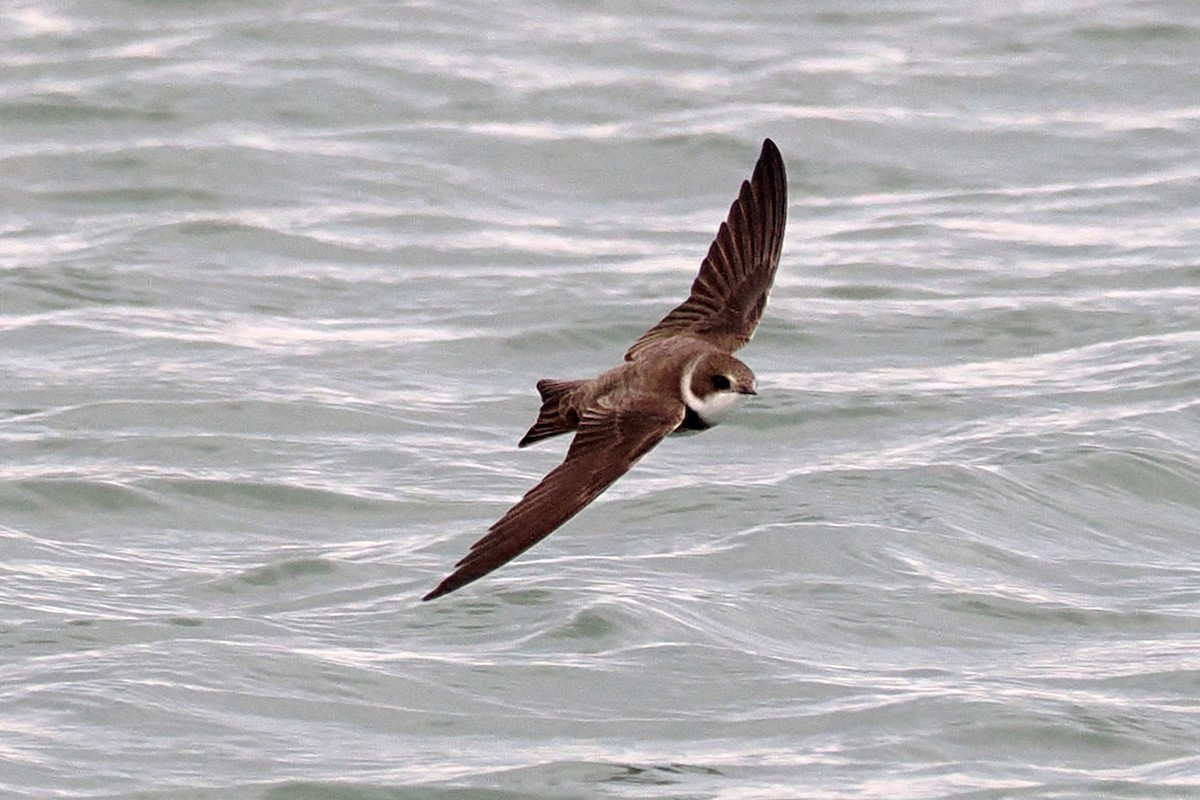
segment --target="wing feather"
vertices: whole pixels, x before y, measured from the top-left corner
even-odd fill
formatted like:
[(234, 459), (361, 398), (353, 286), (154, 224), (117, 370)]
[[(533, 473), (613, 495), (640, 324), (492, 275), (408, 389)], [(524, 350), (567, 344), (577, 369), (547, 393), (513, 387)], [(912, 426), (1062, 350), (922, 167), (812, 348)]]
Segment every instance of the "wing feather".
[(751, 179), (743, 182), (738, 198), (732, 203), (726, 221), (722, 223), (685, 301), (636, 341), (626, 354), (626, 360), (633, 360), (648, 345), (667, 337), (684, 334), (706, 339), (732, 352), (750, 340), (761, 317), (777, 270), (786, 224), (787, 202), (786, 171), (779, 151), (771, 139), (766, 139)]
[(680, 424), (684, 411), (681, 404), (676, 409), (650, 397), (636, 397), (616, 408), (602, 407), (585, 412), (565, 459), (490, 528), (487, 534), (473, 544), (466, 556), (456, 564), (456, 569), (422, 600), (430, 600), (455, 590), (487, 574), (511, 560), (550, 534), (596, 498), (644, 455)]

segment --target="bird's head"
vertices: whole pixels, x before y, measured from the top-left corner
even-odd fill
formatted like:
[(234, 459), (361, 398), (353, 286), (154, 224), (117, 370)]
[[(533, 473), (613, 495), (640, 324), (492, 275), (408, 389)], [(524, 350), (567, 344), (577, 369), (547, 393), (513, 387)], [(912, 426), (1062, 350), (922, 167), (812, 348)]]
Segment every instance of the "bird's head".
[(708, 353), (701, 356), (685, 371), (681, 386), (684, 402), (708, 425), (716, 425), (747, 396), (756, 394), (756, 378), (748, 366), (728, 353)]

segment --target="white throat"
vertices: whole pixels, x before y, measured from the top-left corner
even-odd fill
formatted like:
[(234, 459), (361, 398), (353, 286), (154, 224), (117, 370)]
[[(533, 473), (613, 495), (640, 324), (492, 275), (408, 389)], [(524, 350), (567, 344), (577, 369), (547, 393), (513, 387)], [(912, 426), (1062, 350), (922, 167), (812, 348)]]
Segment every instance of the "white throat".
[(709, 426), (714, 426), (724, 419), (735, 408), (745, 399), (745, 395), (732, 390), (716, 391), (702, 397), (697, 396), (691, 389), (692, 376), (695, 368), (694, 364), (684, 372), (681, 381), (681, 391), (685, 404), (691, 409)]

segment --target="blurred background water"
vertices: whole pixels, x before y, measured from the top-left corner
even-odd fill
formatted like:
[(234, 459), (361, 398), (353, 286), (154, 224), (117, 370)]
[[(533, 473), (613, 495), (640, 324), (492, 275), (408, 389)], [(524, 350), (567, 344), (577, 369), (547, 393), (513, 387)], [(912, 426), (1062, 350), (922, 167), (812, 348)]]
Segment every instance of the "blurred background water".
[[(0, 5), (0, 795), (16, 798), (820, 798), (1195, 797), (1200, 789), (1200, 144), (1200, 18), (1192, 1), (961, 2), (87, 3), (67, 0)], [(503, 571), (433, 604), (417, 602), (494, 519), (561, 458), (564, 442), (515, 449), (537, 408), (537, 378), (587, 376), (616, 363), (630, 342), (680, 299), (766, 135), (778, 142), (790, 169), (790, 222), (779, 278), (759, 336), (742, 354), (760, 377), (760, 396), (714, 432), (665, 443), (577, 519)]]

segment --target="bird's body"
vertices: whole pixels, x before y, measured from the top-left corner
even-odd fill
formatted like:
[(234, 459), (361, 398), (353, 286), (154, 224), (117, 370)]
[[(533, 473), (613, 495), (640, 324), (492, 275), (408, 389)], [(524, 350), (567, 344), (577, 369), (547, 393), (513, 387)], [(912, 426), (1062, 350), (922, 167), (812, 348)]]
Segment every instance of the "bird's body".
[[(625, 362), (589, 380), (573, 381), (541, 380), (537, 386), (543, 397), (543, 407), (535, 424), (517, 446), (523, 447), (554, 435), (575, 430), (588, 408), (599, 407), (617, 408), (636, 403), (639, 398), (670, 399), (682, 417), (673, 433), (704, 430), (715, 425), (743, 394), (754, 394), (754, 375), (729, 354), (702, 340), (689, 337), (673, 337), (649, 345), (639, 358)], [(712, 392), (711, 384), (692, 386), (694, 382), (739, 372), (739, 391), (722, 393), (717, 397), (701, 397)]]
[(518, 444), (522, 447), (572, 430), (576, 433), (565, 459), (490, 528), (457, 565), (457, 569), (422, 599), (429, 600), (454, 590), (496, 569), (548, 535), (598, 496), (668, 434), (705, 430), (718, 423), (743, 397), (757, 393), (754, 373), (731, 353), (749, 340), (762, 314), (778, 263), (786, 220), (786, 177), (782, 159), (775, 145), (767, 139), (750, 182), (745, 182), (705, 259), (688, 298), (633, 344), (621, 364), (591, 379), (537, 382), (542, 404), (537, 420)]

